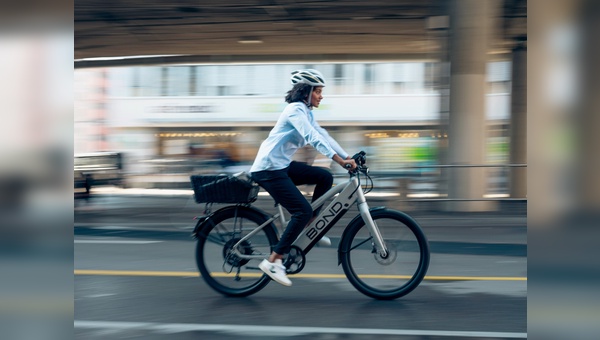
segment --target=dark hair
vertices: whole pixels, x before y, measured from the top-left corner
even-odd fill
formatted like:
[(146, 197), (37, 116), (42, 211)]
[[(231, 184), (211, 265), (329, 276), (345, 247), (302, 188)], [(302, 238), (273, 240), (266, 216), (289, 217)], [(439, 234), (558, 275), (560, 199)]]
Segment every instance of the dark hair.
[(310, 93), (312, 86), (307, 84), (301, 83), (299, 83), (294, 85), (292, 89), (288, 91), (285, 100), (288, 103), (298, 102), (303, 101), (301, 102), (306, 102)]

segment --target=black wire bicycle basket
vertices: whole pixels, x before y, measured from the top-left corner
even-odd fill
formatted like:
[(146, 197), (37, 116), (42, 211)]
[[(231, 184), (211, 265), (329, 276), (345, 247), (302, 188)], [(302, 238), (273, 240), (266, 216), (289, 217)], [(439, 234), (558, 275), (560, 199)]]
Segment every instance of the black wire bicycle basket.
[(227, 175), (192, 175), (190, 178), (194, 192), (195, 201), (198, 203), (250, 203), (256, 201), (260, 186), (249, 179), (243, 178), (245, 176)]

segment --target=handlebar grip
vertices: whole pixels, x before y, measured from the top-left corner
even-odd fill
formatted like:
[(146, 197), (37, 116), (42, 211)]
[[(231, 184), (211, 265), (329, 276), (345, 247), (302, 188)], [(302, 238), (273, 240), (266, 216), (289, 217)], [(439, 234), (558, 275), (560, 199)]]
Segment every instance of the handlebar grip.
[(347, 169), (351, 169), (352, 167), (352, 165), (350, 164), (346, 164), (343, 166)]

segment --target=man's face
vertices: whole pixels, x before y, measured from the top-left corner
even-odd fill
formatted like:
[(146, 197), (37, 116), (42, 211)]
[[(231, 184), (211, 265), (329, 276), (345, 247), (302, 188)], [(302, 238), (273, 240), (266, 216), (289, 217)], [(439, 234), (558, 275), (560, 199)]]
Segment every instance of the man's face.
[(311, 95), (311, 102), (310, 100), (311, 105), (315, 107), (319, 107), (320, 102), (323, 98), (322, 93), (323, 88), (322, 86), (318, 86), (314, 88)]

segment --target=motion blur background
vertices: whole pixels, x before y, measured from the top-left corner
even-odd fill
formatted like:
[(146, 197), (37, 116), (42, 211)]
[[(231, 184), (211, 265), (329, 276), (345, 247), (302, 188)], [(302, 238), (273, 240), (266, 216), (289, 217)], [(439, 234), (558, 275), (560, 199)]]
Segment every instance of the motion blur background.
[[(396, 57), (421, 48), (418, 59), (372, 57), (364, 61), (339, 59), (345, 54), (366, 52), (360, 39), (370, 39), (352, 35), (352, 23), (336, 60), (330, 59), (331, 52), (312, 53), (301, 49), (307, 42), (297, 42), (300, 53), (310, 55), (301, 60), (282, 57), (264, 66), (260, 57), (237, 59), (218, 50), (210, 50), (211, 42), (195, 36), (179, 46), (206, 47), (206, 55), (159, 66), (156, 59), (115, 66), (114, 61), (94, 60), (94, 46), (103, 46), (94, 36), (118, 41), (128, 35), (104, 31), (102, 25), (87, 27), (73, 36), (73, 4), (22, 3), (3, 6), (0, 28), (0, 48), (2, 127), (0, 150), (1, 253), (0, 324), (10, 338), (64, 338), (72, 333), (73, 249), (72, 237), (73, 207), (73, 153), (117, 150), (125, 155), (126, 186), (133, 186), (141, 176), (168, 174), (175, 175), (197, 170), (189, 160), (223, 167), (224, 156), (216, 152), (227, 150), (236, 165), (245, 166), (280, 108), (287, 74), (292, 68), (309, 66), (322, 69), (332, 85), (327, 88), (323, 107), (315, 112), (337, 137), (351, 145), (368, 147), (374, 156), (374, 168), (395, 171), (404, 166), (432, 166), (452, 163), (437, 156), (447, 134), (438, 117), (443, 117), (449, 83), (442, 81), (445, 46), (438, 46), (445, 22), (432, 21), (421, 45), (409, 45), (401, 35), (382, 34), (381, 44), (398, 46)], [(527, 189), (520, 198), (527, 197), (530, 235), (528, 240), (529, 336), (548, 339), (559, 330), (571, 338), (589, 338), (598, 333), (598, 248), (598, 213), (600, 206), (598, 136), (598, 26), (600, 10), (597, 1), (537, 1), (527, 2), (527, 100)], [(513, 60), (500, 53), (485, 63), (486, 99), (484, 138), (466, 134), (465, 141), (487, 147), (480, 164), (519, 163), (509, 160), (508, 146)], [(512, 198), (506, 169), (494, 169), (495, 174), (481, 178), (477, 191), (499, 198)], [(423, 187), (413, 186), (414, 193), (453, 198), (452, 189), (429, 181)], [(171, 54), (164, 43), (146, 43), (155, 50), (135, 50), (136, 54)], [(482, 207), (473, 203), (441, 208), (454, 210), (495, 209), (482, 200)], [(256, 74), (265, 74), (266, 84), (237, 83), (241, 74), (248, 79), (257, 79)], [(321, 34), (309, 26), (296, 28), (309, 37)], [(126, 49), (112, 56), (132, 55), (126, 40), (118, 44)], [(102, 3), (84, 2), (91, 8), (116, 7)], [(356, 13), (354, 21), (371, 20), (365, 13)], [(206, 121), (189, 121), (209, 112)], [(252, 108), (251, 114), (240, 112), (240, 106)], [(262, 37), (239, 37), (247, 43)], [(185, 116), (183, 121), (172, 118), (174, 113)], [(92, 21), (83, 15), (79, 23)], [(196, 77), (217, 73), (220, 77)], [(390, 156), (396, 163), (383, 162)], [(436, 190), (422, 190), (432, 184)], [(193, 54), (183, 49), (178, 54)], [(462, 182), (467, 175), (457, 175)], [(349, 100), (358, 101), (344, 107)]]

